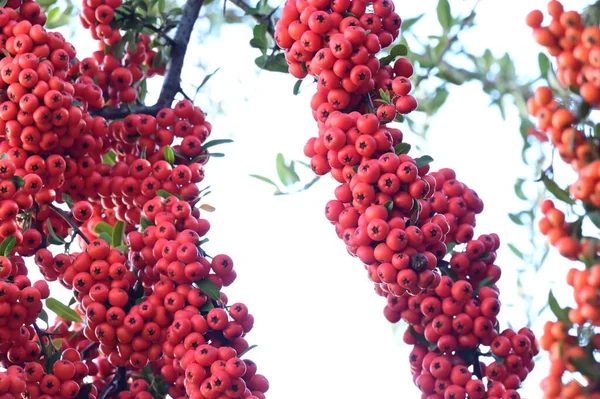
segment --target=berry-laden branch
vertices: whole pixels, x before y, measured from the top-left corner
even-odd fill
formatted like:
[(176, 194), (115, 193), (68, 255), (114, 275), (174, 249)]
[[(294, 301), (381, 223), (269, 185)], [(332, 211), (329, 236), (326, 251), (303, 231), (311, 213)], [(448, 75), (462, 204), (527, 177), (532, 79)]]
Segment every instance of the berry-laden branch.
[[(533, 31), (533, 38), (554, 58), (556, 69), (547, 67), (559, 82), (552, 87), (542, 86), (536, 88), (527, 105), (530, 115), (536, 119), (536, 129), (531, 133), (537, 138), (552, 145), (554, 153), (577, 173), (577, 179), (565, 190), (553, 178), (553, 163), (542, 174), (540, 180), (556, 200), (545, 199), (540, 206), (542, 217), (538, 225), (539, 230), (557, 250), (559, 254), (576, 263), (567, 273), (567, 284), (573, 288), (575, 307), (561, 307), (551, 290), (548, 297), (548, 306), (558, 320), (546, 322), (540, 343), (543, 349), (549, 352), (551, 367), (547, 377), (542, 380), (540, 386), (546, 397), (566, 397), (571, 393), (588, 398), (597, 398), (600, 391), (600, 363), (596, 355), (599, 347), (597, 326), (600, 320), (599, 308), (600, 268), (600, 242), (597, 238), (600, 227), (600, 198), (597, 186), (600, 181), (600, 143), (598, 139), (599, 125), (593, 116), (600, 107), (600, 85), (587, 71), (596, 69), (597, 41), (600, 37), (598, 30), (598, 2), (591, 5), (583, 12), (565, 10), (561, 2), (553, 0), (546, 7), (551, 20), (544, 26), (545, 14), (540, 10), (533, 10), (526, 16), (526, 23)], [(568, 214), (578, 215), (577, 208), (584, 210), (584, 214), (573, 220), (568, 220)], [(563, 62), (563, 57), (574, 59), (574, 64), (570, 65)], [(584, 231), (584, 223), (590, 223)]]
[[(402, 320), (409, 324), (404, 335), (405, 343), (414, 346), (409, 358), (413, 379), (425, 398), (521, 398), (517, 390), (534, 366), (533, 358), (539, 351), (535, 336), (529, 328), (500, 330), (497, 317), (500, 311), (499, 289), (496, 284), (502, 274), (495, 257), (501, 241), (496, 234), (475, 235), (476, 216), (483, 211), (483, 202), (474, 190), (458, 180), (454, 171), (448, 168), (430, 172), (431, 156), (412, 157), (410, 144), (403, 142), (403, 132), (389, 125), (396, 119), (415, 110), (418, 104), (411, 94), (413, 86), (410, 79), (414, 71), (410, 59), (397, 57), (407, 50), (401, 45), (393, 48), (390, 56), (378, 60), (377, 53), (398, 38), (402, 21), (390, 0), (376, 0), (372, 2), (321, 2), (318, 8), (310, 9), (300, 0), (291, 0), (286, 3), (276, 29), (277, 43), (286, 50), (289, 72), (299, 80), (309, 75), (318, 77), (318, 89), (310, 102), (320, 134), (309, 139), (304, 150), (316, 175), (330, 174), (340, 184), (335, 191), (335, 199), (327, 202), (325, 215), (350, 253), (364, 264), (377, 293), (386, 299), (383, 315), (393, 324)], [(493, 353), (486, 364), (479, 361), (480, 353)], [(463, 23), (468, 25), (473, 17), (473, 12)]]
[[(173, 7), (172, 14), (182, 13), (171, 50), (172, 57), (158, 103), (144, 109), (157, 115), (121, 113), (112, 106), (134, 103), (146, 78), (166, 72), (150, 36), (142, 33), (134, 20), (113, 22), (117, 2), (83, 2), (80, 22), (99, 43), (100, 50), (83, 60), (61, 34), (43, 29), (46, 17), (37, 3), (11, 0), (0, 11), (0, 27), (8, 40), (1, 42), (0, 88), (11, 99), (0, 103), (0, 117), (3, 125), (0, 140), (0, 270), (0, 364), (8, 372), (0, 374), (0, 397), (66, 397), (78, 399), (141, 398), (213, 398), (226, 396), (264, 399), (270, 385), (251, 360), (239, 358), (252, 348), (246, 339), (255, 320), (243, 302), (231, 303), (224, 290), (237, 279), (232, 258), (222, 253), (210, 258), (202, 248), (211, 224), (199, 214), (207, 206), (195, 206), (207, 192), (198, 187), (211, 154), (206, 149), (228, 140), (207, 141), (213, 129), (204, 112), (185, 99), (170, 107), (178, 90), (185, 53), (203, 1), (189, 0), (182, 10)], [(164, 1), (125, 0), (124, 9), (134, 7), (159, 13), (166, 30), (175, 18), (164, 10)], [(58, 281), (73, 297), (68, 304), (51, 297), (47, 281)], [(33, 283), (28, 276), (35, 266), (45, 279)], [(99, 110), (121, 121), (90, 115), (89, 110)], [(69, 235), (83, 238), (78, 248), (71, 248)], [(50, 324), (44, 305), (59, 317)], [(38, 328), (37, 319), (51, 325), (46, 332)], [(135, 11), (147, 24), (155, 17)], [(70, 213), (58, 207), (62, 201), (69, 206)]]
[(156, 103), (149, 106), (143, 105), (136, 105), (129, 107), (116, 108), (106, 107), (93, 111), (91, 115), (103, 117), (108, 120), (113, 120), (122, 119), (131, 114), (142, 114), (155, 116), (159, 110), (171, 106), (176, 96), (181, 90), (181, 74), (188, 46), (195, 23), (198, 18), (204, 0), (187, 0), (183, 8), (183, 12), (174, 37), (170, 44), (170, 53), (169, 64), (160, 93), (159, 97)]

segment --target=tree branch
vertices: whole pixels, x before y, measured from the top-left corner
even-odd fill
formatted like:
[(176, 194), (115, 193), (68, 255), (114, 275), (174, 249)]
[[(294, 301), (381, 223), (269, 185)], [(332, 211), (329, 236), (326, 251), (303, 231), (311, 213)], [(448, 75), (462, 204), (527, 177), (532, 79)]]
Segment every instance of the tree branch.
[(66, 212), (59, 208), (55, 205), (50, 203), (49, 207), (60, 216), (64, 220), (68, 223), (75, 233), (79, 235), (87, 244), (91, 244), (91, 240), (79, 229), (79, 227)]
[(151, 115), (155, 115), (163, 108), (171, 106), (174, 99), (180, 88), (181, 74), (185, 57), (192, 32), (204, 0), (188, 0), (184, 6), (182, 15), (171, 46), (170, 59), (170, 64), (167, 70), (158, 100), (155, 104), (150, 106), (142, 105), (137, 105), (127, 109), (107, 107), (90, 112), (94, 116), (101, 116), (110, 120), (121, 119), (132, 113), (138, 113)]

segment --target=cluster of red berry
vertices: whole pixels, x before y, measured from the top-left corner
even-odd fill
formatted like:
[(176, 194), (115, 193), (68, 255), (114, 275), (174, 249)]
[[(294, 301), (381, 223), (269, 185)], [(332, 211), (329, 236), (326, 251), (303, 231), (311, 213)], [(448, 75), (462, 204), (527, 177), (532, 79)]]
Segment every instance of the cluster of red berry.
[[(80, 15), (80, 21), (83, 27), (89, 30), (93, 39), (99, 41), (99, 50), (94, 52), (93, 56), (82, 60), (80, 68), (82, 75), (80, 81), (90, 85), (95, 82), (103, 91), (95, 91), (101, 95), (99, 101), (90, 103), (92, 108), (102, 108), (105, 103), (110, 106), (118, 106), (124, 103), (132, 103), (137, 100), (140, 90), (140, 81), (145, 78), (164, 74), (166, 69), (166, 63), (162, 62), (157, 65), (154, 61), (157, 53), (151, 46), (152, 38), (146, 34), (139, 34), (135, 41), (125, 43), (125, 56), (113, 55), (109, 48), (121, 45), (120, 41), (128, 39), (122, 37), (121, 30), (126, 20), (127, 12), (121, 10), (122, 0), (112, 0), (106, 1), (92, 0), (83, 2), (83, 8)], [(121, 15), (120, 19), (114, 18)], [(103, 93), (106, 98), (102, 97)]]
[(598, 72), (600, 64), (600, 28), (595, 24), (584, 24), (584, 14), (576, 11), (566, 11), (560, 1), (550, 0), (546, 8), (551, 19), (548, 25), (542, 26), (545, 14), (540, 10), (533, 10), (526, 16), (526, 24), (532, 28), (536, 42), (545, 47), (548, 53), (555, 58), (556, 73), (559, 83), (565, 87), (564, 92), (547, 87), (538, 87), (528, 102), (528, 110), (531, 116), (536, 118), (536, 125), (532, 133), (542, 141), (549, 141), (562, 161), (571, 165), (578, 177), (564, 192), (557, 186), (558, 198), (574, 204), (573, 199), (581, 202), (586, 213), (575, 220), (569, 221), (563, 211), (551, 200), (544, 200), (539, 208), (543, 215), (538, 225), (538, 229), (558, 251), (561, 255), (573, 261), (583, 261), (585, 268), (574, 266), (567, 275), (567, 284), (574, 288), (575, 307), (562, 309), (556, 301), (550, 306), (559, 320), (545, 323), (544, 333), (540, 340), (541, 347), (549, 353), (551, 364), (548, 376), (543, 379), (541, 385), (545, 398), (599, 398), (595, 377), (586, 371), (598, 368), (598, 361), (595, 355), (600, 348), (600, 337), (595, 328), (600, 321), (598, 288), (600, 284), (598, 257), (600, 242), (594, 237), (585, 237), (582, 232), (582, 224), (587, 217), (598, 227), (593, 217), (600, 205), (600, 173), (598, 155), (598, 141), (593, 130), (594, 120), (590, 113), (597, 110), (600, 103), (600, 82)]
[[(278, 44), (285, 49), (290, 71), (295, 76), (301, 78), (309, 74), (318, 78), (318, 88), (310, 104), (319, 128), (319, 136), (310, 138), (304, 150), (316, 175), (329, 173), (341, 184), (335, 190), (336, 199), (328, 202), (325, 213), (346, 245), (349, 253), (363, 261), (377, 293), (388, 300), (383, 314), (392, 324), (403, 320), (409, 324), (403, 340), (414, 347), (409, 360), (414, 380), (425, 399), (494, 398), (513, 399), (521, 397), (516, 390), (534, 367), (533, 357), (538, 353), (537, 339), (529, 329), (499, 331), (497, 316), (500, 310), (499, 291), (496, 285), (502, 270), (495, 264), (499, 238), (494, 234), (474, 236), (475, 216), (483, 211), (483, 203), (474, 190), (457, 180), (451, 168), (430, 173), (430, 157), (412, 158), (400, 130), (386, 126), (400, 114), (408, 114), (417, 108), (417, 102), (410, 94), (413, 68), (409, 60), (400, 57), (391, 67), (388, 59), (378, 59), (375, 55), (380, 49), (389, 46), (399, 34), (401, 20), (389, 0), (361, 1), (290, 0), (286, 4), (276, 30)], [(481, 361), (486, 356), (492, 357), (492, 362)]]
[[(88, 110), (136, 100), (136, 82), (143, 78), (142, 64), (153, 63), (148, 37), (140, 34), (136, 51), (129, 46), (127, 56), (119, 61), (110, 51), (79, 61), (74, 48), (59, 33), (48, 32), (42, 27), (46, 17), (34, 1), (0, 9), (3, 57), (0, 61), (0, 152), (0, 362), (7, 372), (0, 374), (0, 398), (102, 398), (139, 399), (163, 397), (206, 399), (231, 398), (264, 399), (269, 386), (252, 361), (240, 359), (250, 347), (245, 338), (255, 322), (244, 303), (231, 303), (221, 289), (236, 280), (233, 262), (227, 255), (208, 256), (201, 246), (210, 227), (195, 205), (201, 200), (200, 183), (209, 155), (203, 145), (213, 129), (202, 111), (186, 100), (159, 111), (156, 116), (132, 114), (121, 120), (111, 121), (91, 116)], [(87, 1), (81, 19), (96, 27), (91, 32), (111, 46), (121, 39), (118, 28), (110, 27), (117, 4)], [(60, 305), (58, 321), (46, 330), (39, 328), (37, 318), (43, 318), (43, 302), (51, 294), (46, 281), (58, 281), (73, 292), (75, 309)], [(35, 261), (45, 279), (32, 283), (28, 277), (27, 257)], [(81, 250), (70, 251), (71, 244), (79, 244)], [(63, 252), (50, 245), (66, 245)]]

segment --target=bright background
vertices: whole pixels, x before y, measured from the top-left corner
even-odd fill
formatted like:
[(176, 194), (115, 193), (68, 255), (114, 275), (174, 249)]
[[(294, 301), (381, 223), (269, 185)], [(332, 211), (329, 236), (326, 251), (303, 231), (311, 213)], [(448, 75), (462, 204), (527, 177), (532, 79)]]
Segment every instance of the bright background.
[[(215, 150), (227, 154), (208, 163), (206, 184), (211, 184), (212, 192), (205, 200), (218, 210), (206, 216), (212, 225), (206, 250), (210, 254), (226, 253), (233, 257), (238, 275), (237, 281), (225, 290), (231, 301), (245, 301), (256, 320), (255, 328), (247, 338), (251, 344), (259, 345), (247, 356), (259, 363), (259, 372), (265, 374), (271, 382), (270, 398), (281, 399), (371, 398), (388, 397), (419, 398), (419, 393), (412, 383), (407, 359), (409, 350), (381, 314), (386, 301), (375, 294), (360, 261), (350, 257), (324, 216), (324, 205), (332, 197), (336, 183), (327, 176), (306, 192), (284, 196), (272, 196), (272, 187), (250, 177), (251, 172), (276, 179), (275, 156), (280, 151), (289, 159), (305, 160), (302, 150), (307, 139), (318, 132), (308, 104), (316, 86), (308, 84), (297, 97), (292, 95), (293, 78), (289, 75), (258, 71), (253, 62), (259, 51), (247, 45), (252, 33), (250, 24), (222, 25), (210, 38), (205, 30), (198, 29), (196, 42), (189, 50), (183, 77), (187, 92), (194, 94), (190, 85), (199, 85), (206, 74), (219, 67), (219, 71), (200, 92), (197, 102), (205, 111), (214, 128), (210, 139), (232, 138), (236, 141)], [(434, 168), (452, 167), (462, 181), (476, 190), (485, 202), (485, 209), (478, 221), (477, 233), (497, 232), (504, 241), (518, 244), (528, 239), (527, 230), (517, 228), (507, 217), (508, 212), (519, 211), (523, 204), (514, 196), (513, 187), (516, 177), (532, 178), (530, 169), (523, 164), (520, 155), (522, 145), (516, 108), (509, 106), (506, 122), (476, 82), (452, 89), (450, 98), (432, 123), (427, 142), (421, 149), (435, 159)], [(477, 26), (460, 36), (460, 42), (468, 51), (477, 54), (490, 47), (496, 56), (509, 51), (520, 75), (537, 77), (537, 55), (540, 50), (523, 21), (527, 12), (534, 8), (545, 8), (546, 0), (500, 1), (483, 0), (478, 7)], [(523, 263), (504, 247), (500, 250), (498, 263), (503, 269), (502, 289), (503, 313), (502, 328), (506, 327), (506, 317), (517, 329), (525, 324), (526, 319), (517, 301), (516, 271)], [(548, 289), (555, 280), (559, 283), (557, 295), (565, 305), (572, 294), (565, 288), (564, 276), (570, 265), (552, 252), (540, 276), (525, 283), (525, 290), (534, 295), (538, 307), (546, 301)], [(422, 37), (440, 33), (435, 14), (436, 0), (396, 3), (398, 13), (404, 18), (427, 14), (412, 30)], [(95, 46), (86, 33), (69, 26), (62, 30), (78, 48), (80, 58), (90, 55)], [(527, 381), (523, 392), (530, 398), (541, 398), (538, 386), (547, 366), (543, 359)], [(452, 1), (453, 15), (467, 15), (474, 1)], [(161, 83), (159, 79), (150, 84), (149, 103), (156, 97)], [(579, 1), (565, 1), (566, 8), (582, 6)], [(413, 140), (404, 125), (407, 142)], [(533, 326), (539, 332), (543, 319)], [(313, 175), (306, 169), (305, 177), (308, 181)], [(199, 21), (199, 28), (206, 27), (206, 21)], [(553, 317), (546, 312), (541, 319)]]

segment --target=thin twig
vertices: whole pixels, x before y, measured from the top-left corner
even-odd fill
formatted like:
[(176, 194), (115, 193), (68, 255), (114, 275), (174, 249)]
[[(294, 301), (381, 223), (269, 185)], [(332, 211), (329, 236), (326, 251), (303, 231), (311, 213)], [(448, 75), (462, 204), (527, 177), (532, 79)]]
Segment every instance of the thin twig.
[(33, 323), (33, 326), (40, 341), (40, 344), (41, 350), (45, 358), (48, 356), (47, 349), (46, 345), (44, 341), (44, 337), (47, 336), (39, 327), (37, 323)]
[(75, 233), (79, 235), (87, 244), (91, 244), (91, 240), (81, 231), (79, 227), (67, 213), (63, 210), (59, 208), (55, 205), (50, 203), (49, 207), (60, 216), (68, 223)]
[(179, 90), (183, 65), (187, 49), (194, 26), (200, 12), (204, 0), (188, 0), (184, 6), (182, 15), (171, 46), (170, 57), (170, 64), (167, 70), (158, 100), (155, 104), (150, 106), (142, 105), (137, 105), (133, 106), (129, 109), (123, 109), (111, 107), (106, 107), (91, 112), (93, 116), (101, 116), (110, 120), (121, 119), (132, 113), (155, 115), (162, 109), (171, 106), (174, 99)]

